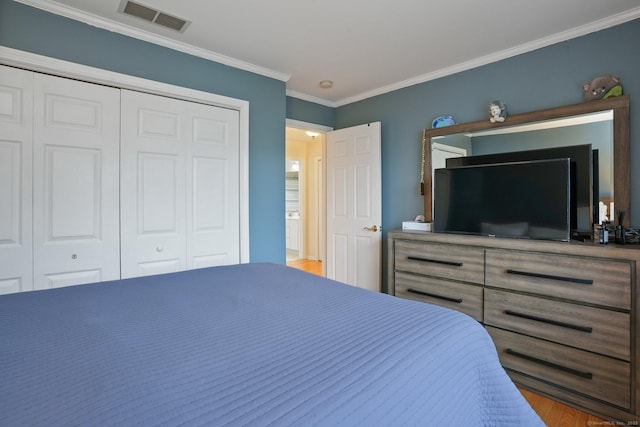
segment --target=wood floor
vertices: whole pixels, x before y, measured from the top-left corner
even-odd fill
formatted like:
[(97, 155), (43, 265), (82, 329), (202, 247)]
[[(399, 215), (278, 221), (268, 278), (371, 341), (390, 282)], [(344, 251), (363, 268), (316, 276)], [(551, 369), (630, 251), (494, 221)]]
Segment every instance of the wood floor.
[[(611, 425), (609, 422), (590, 414), (578, 410), (574, 408), (523, 389), (520, 389), (521, 393), (546, 424), (550, 427), (581, 427), (601, 425)], [(287, 261), (287, 265), (296, 268), (318, 275), (322, 275), (322, 263), (318, 261), (314, 261), (302, 259), (294, 259)]]
[(520, 389), (521, 393), (545, 423), (550, 427), (579, 427), (605, 425), (615, 425), (608, 421), (553, 400), (536, 394), (527, 390)]
[(303, 270), (318, 275), (322, 275), (322, 263), (319, 261), (315, 261), (304, 259), (293, 259), (286, 262), (288, 266)]

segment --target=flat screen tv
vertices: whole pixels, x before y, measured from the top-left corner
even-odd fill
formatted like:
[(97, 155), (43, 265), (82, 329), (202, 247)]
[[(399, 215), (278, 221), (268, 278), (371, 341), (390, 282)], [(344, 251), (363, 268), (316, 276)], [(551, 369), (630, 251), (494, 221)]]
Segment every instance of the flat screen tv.
[(571, 212), (571, 231), (574, 236), (591, 235), (592, 224), (598, 221), (599, 213), (597, 203), (598, 198), (597, 171), (597, 158), (593, 152), (591, 144), (584, 144), (580, 145), (565, 146), (540, 149), (451, 158), (446, 160), (446, 167), (453, 167), (522, 161), (537, 160), (546, 160), (560, 158), (569, 158), (571, 162), (571, 192), (570, 196)]
[(494, 164), (436, 169), (434, 173), (434, 231), (441, 232), (534, 239), (569, 241), (571, 232), (570, 217), (570, 159), (558, 159)]

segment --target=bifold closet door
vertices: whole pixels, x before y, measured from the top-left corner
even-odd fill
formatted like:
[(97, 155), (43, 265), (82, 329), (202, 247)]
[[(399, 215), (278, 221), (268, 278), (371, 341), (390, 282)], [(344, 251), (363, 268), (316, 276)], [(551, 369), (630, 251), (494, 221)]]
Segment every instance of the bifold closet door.
[(136, 92), (122, 90), (121, 171), (121, 226), (122, 232), (121, 265), (123, 278), (170, 272), (239, 262), (239, 115), (237, 111)]
[(32, 239), (32, 189), (33, 99), (33, 73), (0, 65), (0, 294), (33, 290)]
[(44, 289), (120, 278), (119, 241), (119, 157), (120, 93), (118, 89), (35, 73), (34, 78), (34, 130), (33, 211), (34, 289)]
[(236, 264), (240, 262), (240, 205), (239, 164), (239, 111), (194, 103), (190, 103), (189, 112), (191, 127), (191, 139), (187, 146), (187, 201), (186, 205), (187, 255), (187, 268), (191, 269), (222, 265)]

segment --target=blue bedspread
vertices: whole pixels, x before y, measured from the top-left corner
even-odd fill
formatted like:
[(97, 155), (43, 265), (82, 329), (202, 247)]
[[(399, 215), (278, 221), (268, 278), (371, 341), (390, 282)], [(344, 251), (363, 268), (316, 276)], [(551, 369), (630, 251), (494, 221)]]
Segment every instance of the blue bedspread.
[(474, 426), (543, 425), (502, 369), (490, 337), (476, 321), (455, 311), (358, 289), (276, 264), (248, 264), (10, 295), (0, 296), (0, 426), (150, 426), (159, 425), (258, 426), (355, 425)]

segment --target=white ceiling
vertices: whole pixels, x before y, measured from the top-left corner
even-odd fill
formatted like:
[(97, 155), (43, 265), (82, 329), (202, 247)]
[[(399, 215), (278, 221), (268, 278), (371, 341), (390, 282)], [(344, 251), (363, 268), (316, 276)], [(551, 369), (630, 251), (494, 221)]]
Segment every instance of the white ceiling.
[[(605, 28), (640, 17), (639, 0), (454, 0), (444, 1), (422, 0), (183, 0), (133, 0), (138, 3), (191, 22), (183, 34), (118, 12), (121, 0), (15, 0), (20, 2), (97, 26), (285, 81), (288, 95), (330, 106), (337, 106), (495, 61)], [(321, 89), (318, 83), (330, 79), (334, 84), (331, 89)]]

